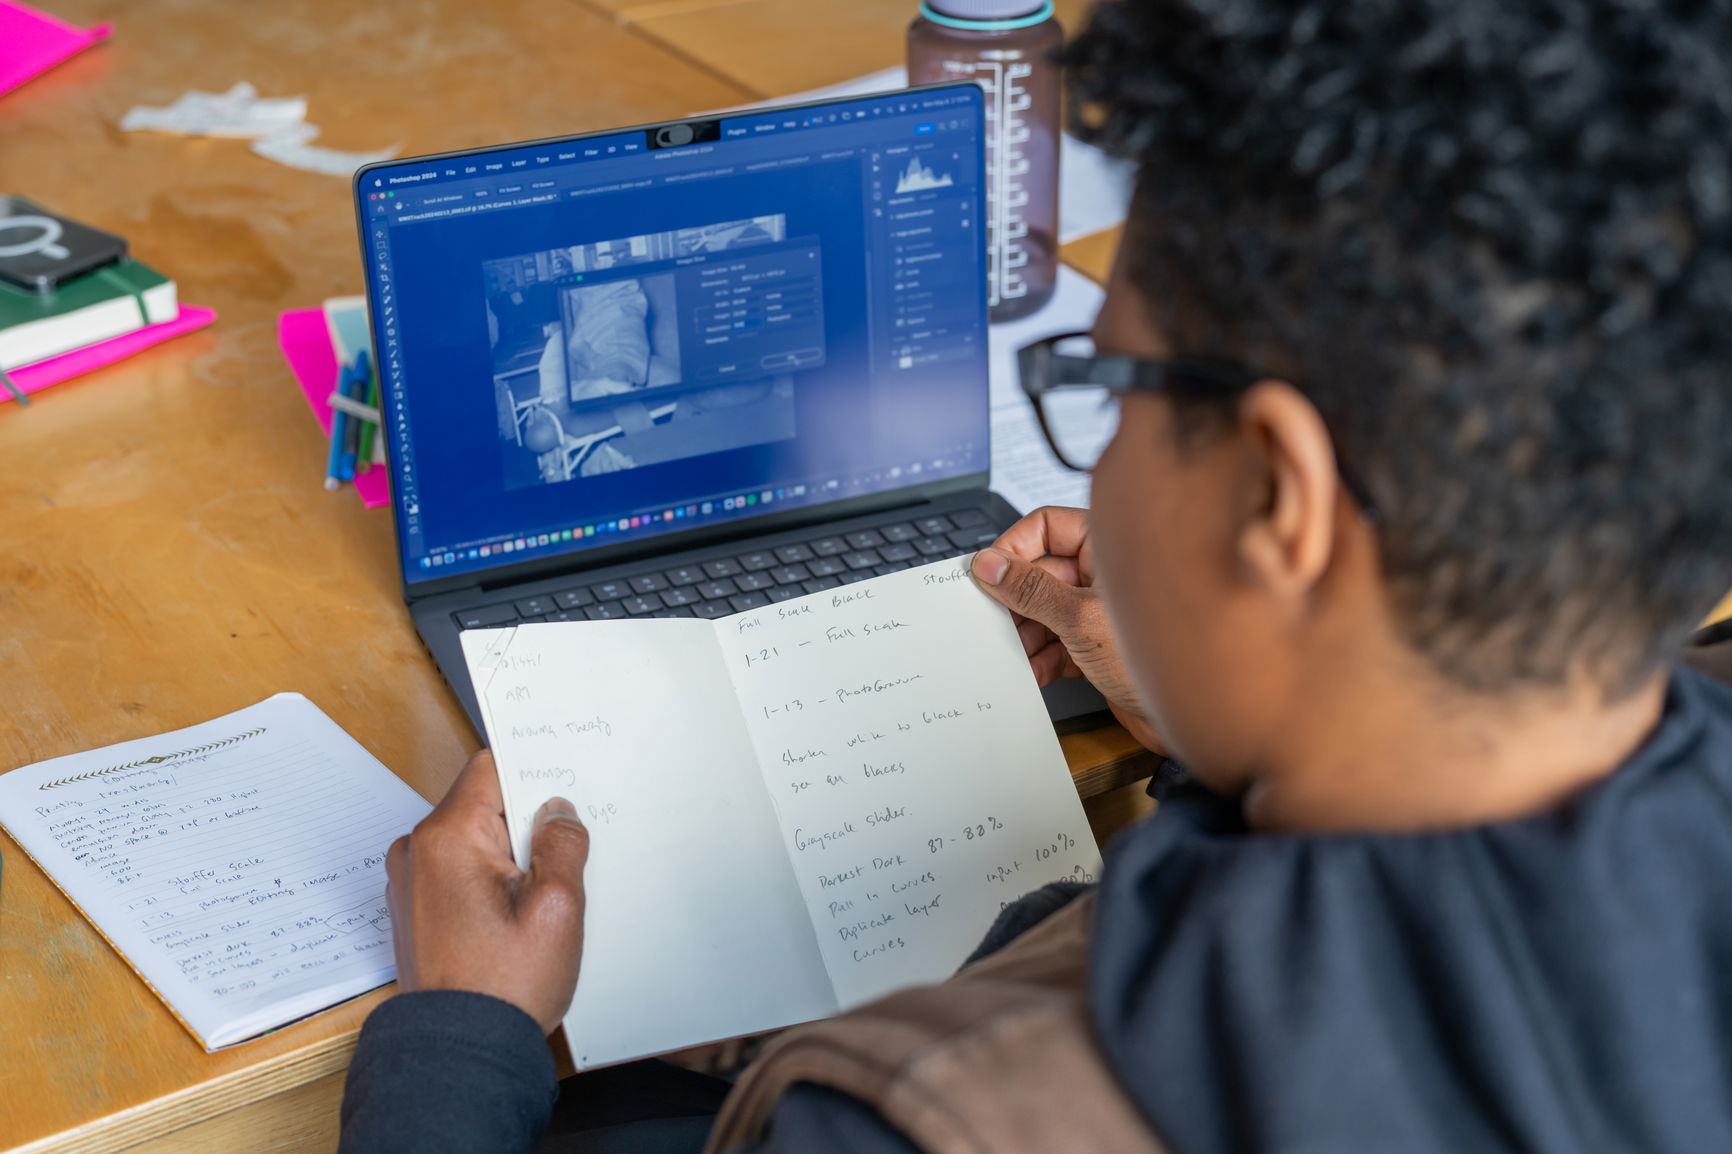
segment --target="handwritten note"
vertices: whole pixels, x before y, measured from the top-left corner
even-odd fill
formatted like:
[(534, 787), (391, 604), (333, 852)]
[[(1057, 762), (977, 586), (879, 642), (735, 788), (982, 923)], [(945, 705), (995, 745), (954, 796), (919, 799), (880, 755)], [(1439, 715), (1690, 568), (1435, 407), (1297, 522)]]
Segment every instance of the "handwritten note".
[(429, 806), (303, 696), (283, 694), (202, 725), (20, 768), (0, 777), (0, 821), (207, 1048), (215, 1051), (389, 982), (395, 974), (383, 863), (388, 844), (427, 813)]
[(582, 1069), (828, 1015), (837, 1007), (781, 843), (779, 827), (709, 622), (687, 620), (595, 621), (590, 628), (545, 624), (461, 635), (501, 776), (510, 832), (519, 864), (526, 864), (533, 816), (547, 797), (570, 799), (591, 831), (591, 853), (586, 872), (585, 948), (578, 989), (565, 1021), (574, 1063)]
[(965, 560), (937, 563), (711, 622), (694, 619), (535, 624), (462, 636), (500, 770), (516, 852), (525, 861), (532, 814), (551, 795), (571, 799), (592, 829), (584, 967), (566, 1029), (580, 1068), (808, 1020), (918, 982), (942, 980), (962, 962), (1004, 905), (1050, 880), (1094, 880), (1100, 859), (1009, 616), (973, 585)]
[(973, 584), (965, 559), (909, 570), (715, 622), (803, 896), (840, 1006), (847, 1008), (909, 984), (943, 979), (972, 951), (1004, 904), (1051, 880), (1094, 881), (1100, 858), (1009, 616)]

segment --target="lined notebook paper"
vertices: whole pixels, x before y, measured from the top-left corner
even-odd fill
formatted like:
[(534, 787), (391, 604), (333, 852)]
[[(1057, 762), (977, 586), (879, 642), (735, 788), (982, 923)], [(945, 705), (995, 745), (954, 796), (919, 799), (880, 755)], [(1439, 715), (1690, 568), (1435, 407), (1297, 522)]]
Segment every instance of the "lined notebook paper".
[(0, 775), (0, 822), (209, 1051), (246, 1040), (389, 982), (395, 976), (383, 861), (388, 845), (428, 813), (429, 805), (303, 696), (281, 693), (256, 705), (187, 729), (43, 762)]

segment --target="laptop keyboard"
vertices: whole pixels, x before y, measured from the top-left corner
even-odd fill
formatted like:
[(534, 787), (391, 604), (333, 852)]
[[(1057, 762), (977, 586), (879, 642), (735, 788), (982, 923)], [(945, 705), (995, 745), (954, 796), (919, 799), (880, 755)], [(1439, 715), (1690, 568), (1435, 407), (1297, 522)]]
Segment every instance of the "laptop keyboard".
[(964, 510), (744, 552), (738, 555), (605, 580), (463, 610), (452, 615), (459, 629), (487, 628), (530, 622), (616, 619), (630, 617), (695, 617), (714, 619), (977, 550), (1000, 535), (984, 511)]

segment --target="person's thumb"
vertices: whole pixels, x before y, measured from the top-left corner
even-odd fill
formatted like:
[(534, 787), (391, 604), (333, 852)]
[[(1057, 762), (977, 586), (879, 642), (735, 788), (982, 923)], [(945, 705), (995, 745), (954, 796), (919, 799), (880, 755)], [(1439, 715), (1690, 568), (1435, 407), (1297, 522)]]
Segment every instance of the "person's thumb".
[(546, 802), (536, 814), (531, 840), (529, 868), (523, 897), (541, 907), (553, 907), (545, 913), (557, 920), (572, 919), (581, 927), (584, 900), (583, 875), (589, 854), (589, 832), (578, 817), (574, 805), (565, 799), (555, 797)]
[(1036, 565), (998, 549), (983, 549), (976, 554), (972, 564), (972, 573), (990, 595), (1014, 612), (1038, 622), (1062, 638), (1068, 634), (1078, 615), (1081, 592)]

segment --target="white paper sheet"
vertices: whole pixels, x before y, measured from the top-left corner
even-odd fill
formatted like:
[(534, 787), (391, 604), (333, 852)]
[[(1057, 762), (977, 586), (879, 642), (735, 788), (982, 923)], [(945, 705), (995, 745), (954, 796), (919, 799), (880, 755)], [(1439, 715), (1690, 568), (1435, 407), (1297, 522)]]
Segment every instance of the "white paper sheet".
[(252, 84), (240, 81), (224, 94), (190, 91), (163, 107), (135, 106), (124, 115), (120, 124), (122, 131), (154, 131), (183, 135), (251, 139), (253, 152), (287, 166), (328, 175), (349, 176), (360, 166), (396, 156), (399, 146), (369, 151), (341, 151), (311, 144), (321, 130), (305, 121), (307, 102), (305, 97), (260, 98)]
[(584, 957), (576, 995), (564, 1022), (575, 1065), (588, 1068), (825, 1016), (837, 1007), (785, 856), (779, 830), (709, 622), (690, 619), (533, 624), (506, 630), (464, 632), (462, 642), (506, 795), (508, 821), (518, 861), (526, 865), (534, 813), (553, 795), (570, 799), (590, 829)]
[(974, 585), (966, 558), (911, 569), (714, 622), (759, 761), (839, 1004), (846, 1009), (908, 985), (944, 980), (977, 945), (1004, 904), (1048, 882), (1065, 878), (1093, 881), (1100, 857), (1009, 614)]
[(989, 336), (992, 456), (991, 487), (1022, 513), (1043, 505), (1089, 506), (1089, 478), (1063, 467), (1051, 453), (1022, 388), (1016, 364), (1016, 351), (1022, 346), (1056, 333), (1090, 330), (1105, 294), (1094, 282), (1069, 267), (1061, 266), (1054, 298), (1042, 310), (1022, 320), (991, 326)]
[(24, 767), (0, 776), (0, 821), (210, 1051), (246, 1039), (384, 984), (395, 976), (383, 861), (388, 845), (428, 813), (430, 806), (304, 697), (281, 693), (259, 704), (197, 726)]
[(1130, 161), (1110, 156), (1097, 147), (1078, 140), (1067, 133), (1061, 139), (1060, 202), (1060, 239), (1063, 244), (1120, 225), (1126, 219), (1136, 177), (1136, 165)]
[(462, 635), (505, 789), (508, 818), (521, 859), (535, 810), (555, 793), (571, 799), (591, 828), (585, 958), (566, 1032), (577, 1066), (591, 1066), (811, 1019), (912, 983), (941, 980), (961, 963), (1005, 903), (1062, 876), (1092, 881), (1100, 858), (1009, 615), (975, 586), (963, 561), (945, 561), (712, 622), (693, 619), (546, 623)]
[(301, 125), (297, 129), (254, 141), (250, 148), (257, 154), (292, 168), (328, 175), (350, 177), (359, 167), (396, 157), (400, 146), (394, 145), (381, 149), (368, 151), (338, 150), (309, 143), (319, 135), (319, 129), (312, 125)]
[(1055, 458), (1031, 410), (1024, 404), (994, 407), (991, 414), (992, 460), (992, 487), (1020, 512), (1026, 513), (1043, 506), (1090, 507), (1090, 476), (1064, 468)]
[(186, 92), (169, 105), (160, 107), (135, 106), (126, 113), (119, 125), (123, 131), (155, 131), (184, 135), (261, 139), (293, 130), (303, 124), (307, 109), (306, 97), (259, 98), (255, 86), (241, 81), (224, 93)]

